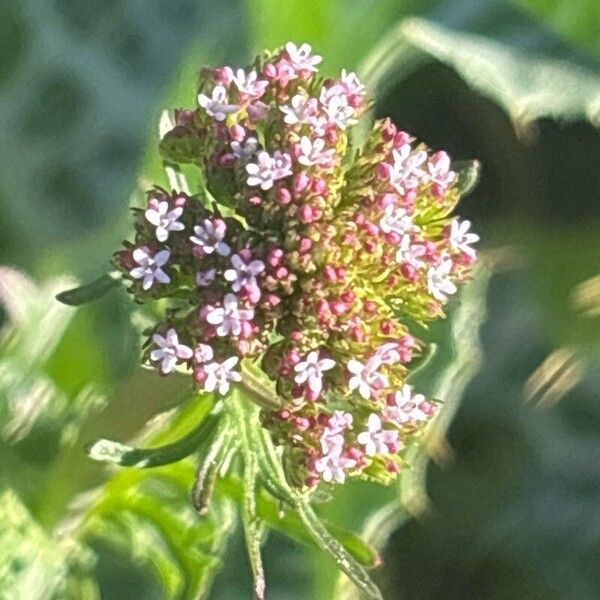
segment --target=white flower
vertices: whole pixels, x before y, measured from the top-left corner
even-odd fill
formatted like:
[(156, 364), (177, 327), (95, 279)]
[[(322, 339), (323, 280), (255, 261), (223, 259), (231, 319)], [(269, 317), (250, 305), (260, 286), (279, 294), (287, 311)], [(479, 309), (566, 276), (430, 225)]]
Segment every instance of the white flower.
[(293, 42), (288, 42), (285, 46), (290, 64), (298, 71), (310, 71), (315, 72), (319, 69), (315, 66), (322, 61), (322, 57), (317, 55), (311, 55), (311, 45), (304, 43), (298, 47)]
[(225, 336), (231, 334), (235, 336), (239, 336), (242, 330), (242, 326), (243, 322), (252, 320), (254, 316), (254, 309), (239, 309), (237, 299), (235, 294), (227, 293), (223, 301), (223, 307), (215, 308), (208, 312), (206, 319), (208, 323), (216, 326), (216, 332), (218, 336)]
[(417, 231), (418, 227), (413, 223), (411, 215), (403, 208), (397, 207), (392, 204), (387, 204), (384, 210), (384, 214), (379, 223), (381, 230), (385, 233), (395, 232), (399, 235), (403, 236), (407, 233)]
[(345, 471), (356, 466), (356, 460), (339, 455), (332, 454), (328, 454), (318, 459), (315, 463), (315, 468), (316, 472), (321, 474), (322, 479), (326, 482), (336, 481), (338, 483), (344, 483), (346, 476)]
[(145, 213), (145, 217), (150, 223), (156, 227), (156, 237), (158, 241), (163, 242), (167, 240), (170, 231), (180, 231), (185, 228), (184, 224), (176, 220), (183, 214), (183, 207), (179, 207), (169, 210), (169, 202), (162, 201), (157, 204), (155, 208), (149, 208)]
[(170, 283), (170, 278), (168, 274), (160, 268), (168, 262), (170, 255), (170, 250), (160, 250), (153, 256), (141, 248), (136, 248), (132, 254), (133, 259), (139, 266), (130, 271), (130, 275), (135, 279), (143, 279), (142, 288), (147, 291), (153, 284), (155, 280), (160, 283)]
[(231, 258), (232, 269), (229, 269), (224, 272), (224, 278), (228, 281), (232, 283), (232, 288), (234, 292), (238, 292), (243, 289), (247, 291), (257, 290), (258, 288), (256, 277), (265, 270), (265, 265), (263, 261), (259, 260), (253, 260), (248, 263), (244, 262), (238, 254), (234, 254)]
[(295, 382), (299, 384), (308, 383), (308, 387), (317, 397), (322, 390), (322, 384), (323, 372), (332, 369), (336, 364), (334, 360), (326, 358), (320, 360), (318, 351), (311, 351), (304, 360), (298, 363), (293, 367), (296, 373), (295, 378)]
[(326, 113), (328, 122), (334, 124), (341, 129), (345, 130), (347, 126), (355, 124), (359, 121), (354, 117), (355, 113), (355, 109), (348, 104), (348, 99), (339, 85), (332, 88), (323, 88), (321, 95), (320, 100), (324, 107), (324, 112)]
[(215, 279), (216, 275), (216, 268), (210, 268), (204, 271), (199, 271), (197, 274), (196, 279), (198, 286), (203, 287), (207, 287), (212, 284)]
[(240, 109), (238, 105), (228, 103), (227, 94), (227, 90), (222, 85), (216, 85), (212, 92), (212, 97), (210, 98), (204, 94), (198, 94), (198, 103), (206, 112), (210, 116), (219, 121), (223, 121), (230, 114), (237, 112)]
[(185, 360), (190, 359), (193, 355), (192, 349), (185, 345), (179, 343), (177, 332), (172, 328), (167, 331), (166, 338), (159, 334), (154, 334), (152, 338), (154, 343), (159, 347), (151, 351), (150, 356), (152, 362), (161, 361), (160, 368), (163, 374), (167, 374), (171, 372), (179, 360)]
[(325, 142), (322, 138), (318, 138), (312, 141), (306, 136), (303, 136), (300, 141), (299, 146), (301, 152), (298, 157), (298, 162), (305, 166), (318, 165), (329, 166), (332, 164), (334, 149), (324, 150)]
[(238, 69), (231, 79), (241, 93), (257, 98), (263, 95), (268, 84), (267, 80), (259, 80), (256, 71), (252, 70), (247, 75), (243, 69)]
[(470, 244), (476, 243), (480, 239), (478, 235), (473, 233), (468, 233), (471, 225), (470, 221), (466, 220), (461, 223), (458, 219), (454, 219), (451, 223), (448, 238), (450, 245), (454, 248), (473, 258), (474, 258), (476, 253), (475, 249), (471, 248)]
[(398, 263), (405, 263), (410, 265), (416, 269), (424, 265), (422, 258), (426, 253), (426, 247), (422, 244), (413, 244), (409, 235), (404, 235), (401, 240), (395, 257)]
[(421, 181), (425, 179), (426, 173), (422, 167), (427, 160), (427, 153), (423, 150), (417, 150), (413, 151), (411, 145), (407, 143), (397, 150), (393, 150), (394, 163), (391, 167), (389, 176), (390, 182), (400, 194), (405, 194), (407, 190), (413, 189), (417, 187)]
[(400, 390), (395, 392), (393, 405), (385, 407), (382, 412), (385, 420), (394, 424), (400, 426), (408, 422), (414, 423), (428, 419), (430, 414), (422, 410), (420, 407), (426, 400), (422, 394), (412, 394), (412, 387), (406, 383)]
[(377, 371), (382, 363), (379, 357), (376, 355), (364, 364), (354, 359), (348, 360), (347, 369), (352, 375), (348, 382), (349, 390), (351, 391), (358, 389), (359, 394), (365, 399), (370, 399), (372, 389), (377, 389), (388, 385), (388, 381), (386, 377)]
[(207, 376), (204, 385), (204, 391), (211, 392), (217, 389), (221, 395), (225, 395), (229, 390), (231, 381), (239, 382), (242, 378), (240, 373), (233, 370), (238, 362), (238, 357), (234, 356), (227, 359), (222, 363), (215, 362), (204, 365), (203, 369)]
[(209, 219), (205, 219), (202, 225), (196, 225), (194, 228), (194, 235), (189, 238), (193, 243), (201, 247), (205, 254), (211, 254), (216, 251), (218, 255), (225, 256), (229, 255), (231, 250), (228, 244), (223, 241), (226, 231), (226, 225), (222, 220), (218, 219), (212, 221)]
[(249, 176), (246, 183), (250, 186), (260, 186), (263, 191), (272, 188), (274, 181), (284, 178), (292, 174), (291, 166), (292, 162), (290, 155), (279, 151), (274, 152), (273, 156), (269, 155), (267, 151), (260, 151), (256, 157), (256, 163), (250, 163), (246, 165), (246, 170)]
[(306, 93), (300, 93), (295, 95), (291, 99), (291, 105), (283, 105), (279, 107), (281, 112), (285, 113), (284, 122), (290, 125), (301, 124), (312, 124), (318, 112), (317, 99), (308, 97)]
[(259, 146), (258, 141), (255, 137), (250, 136), (242, 142), (234, 141), (230, 144), (233, 154), (239, 159), (244, 162), (246, 162), (253, 158)]
[(373, 413), (369, 416), (367, 423), (367, 430), (358, 434), (357, 438), (357, 442), (365, 447), (364, 451), (367, 456), (373, 456), (379, 453), (385, 453), (390, 451), (390, 446), (397, 446), (398, 442), (398, 431), (388, 430), (382, 429), (382, 423), (380, 418), (377, 414)]
[(453, 182), (456, 177), (456, 173), (450, 170), (451, 159), (446, 152), (440, 151), (432, 155), (427, 164), (429, 180), (445, 188)]
[(428, 287), (428, 291), (433, 297), (439, 301), (443, 301), (447, 299), (447, 296), (454, 294), (457, 290), (456, 285), (450, 280), (450, 275), (453, 264), (451, 259), (446, 259), (436, 266), (430, 267), (427, 273)]

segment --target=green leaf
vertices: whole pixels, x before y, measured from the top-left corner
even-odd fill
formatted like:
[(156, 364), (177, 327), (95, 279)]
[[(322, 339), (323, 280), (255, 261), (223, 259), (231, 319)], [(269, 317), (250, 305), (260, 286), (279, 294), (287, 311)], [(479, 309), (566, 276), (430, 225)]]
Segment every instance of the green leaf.
[(578, 64), (541, 55), (536, 56), (483, 36), (454, 30), (425, 19), (410, 18), (405, 20), (389, 34), (367, 58), (361, 69), (368, 85), (377, 90), (379, 95), (414, 72), (418, 68), (431, 61), (438, 61), (450, 67), (474, 89), (503, 108), (517, 126), (525, 126), (536, 120), (547, 117), (567, 121), (589, 120), (595, 127), (600, 126), (600, 76)]
[(452, 166), (455, 171), (458, 172), (458, 177), (457, 188), (461, 199), (469, 195), (478, 185), (481, 175), (481, 163), (477, 160), (471, 160), (469, 161), (456, 161)]
[(52, 539), (35, 521), (15, 493), (10, 489), (0, 494), (0, 588), (2, 597), (8, 599), (26, 598), (30, 600), (43, 600), (56, 597), (66, 598), (70, 565), (76, 561), (83, 565), (87, 560), (89, 568), (90, 554), (82, 547)]
[(109, 440), (103, 439), (96, 441), (88, 450), (88, 455), (95, 460), (115, 463), (121, 466), (128, 466), (142, 468), (149, 468), (171, 464), (185, 458), (209, 441), (219, 421), (220, 405), (218, 410), (207, 416), (186, 435), (178, 440), (160, 447), (146, 449), (133, 447)]
[[(218, 569), (228, 538), (234, 527), (234, 507), (228, 498), (215, 499), (204, 516), (200, 517), (191, 504), (190, 495), (196, 467), (192, 458), (188, 457), (175, 463), (150, 469), (121, 469), (82, 504), (69, 521), (76, 538), (89, 544), (98, 538), (108, 540), (111, 546), (120, 548), (134, 559), (152, 568), (166, 598), (191, 600), (206, 593)], [(206, 419), (212, 403), (195, 399), (185, 405), (147, 441), (162, 447), (173, 445), (183, 432), (191, 430)]]
[(72, 306), (78, 306), (95, 300), (103, 296), (113, 289), (119, 286), (122, 276), (120, 272), (115, 271), (102, 276), (90, 283), (73, 289), (61, 292), (55, 297), (61, 303)]

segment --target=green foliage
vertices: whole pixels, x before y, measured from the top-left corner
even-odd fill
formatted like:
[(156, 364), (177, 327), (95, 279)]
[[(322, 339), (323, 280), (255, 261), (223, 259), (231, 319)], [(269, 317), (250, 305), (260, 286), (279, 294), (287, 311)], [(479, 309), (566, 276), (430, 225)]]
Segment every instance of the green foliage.
[[(93, 277), (106, 270), (108, 256), (127, 230), (124, 214), (143, 151), (141, 188), (152, 182), (167, 184), (162, 164), (154, 158), (160, 108), (195, 103), (195, 72), (203, 63), (246, 62), (246, 38), (255, 51), (291, 40), (311, 42), (324, 57), (325, 73), (358, 66), (378, 86), (378, 112), (389, 114), (433, 144), (452, 148), (457, 158), (483, 158), (482, 184), (464, 207), (474, 220), (487, 226), (486, 243), (523, 243), (517, 262), (530, 261), (522, 280), (511, 275), (504, 289), (493, 279), (494, 307), (484, 324), (484, 365), (473, 338), (458, 346), (448, 345), (449, 334), (461, 324), (474, 336), (482, 320), (483, 278), (466, 290), (479, 300), (462, 300), (451, 318), (430, 331), (439, 349), (412, 383), (447, 400), (440, 428), (430, 448), (443, 468), (423, 455), (414, 457), (415, 470), (403, 479), (401, 489), (352, 484), (339, 491), (331, 503), (291, 510), (269, 453), (245, 460), (268, 462), (271, 481), (244, 479), (235, 472), (215, 480), (235, 441), (213, 437), (197, 478), (197, 455), (156, 469), (105, 471), (84, 457), (85, 444), (102, 436), (131, 441), (152, 414), (177, 405), (187, 388), (138, 372), (123, 386), (137, 358), (137, 342), (117, 292), (75, 313), (53, 301), (54, 294), (72, 284), (64, 280), (37, 286), (12, 270), (0, 271), (0, 294), (5, 308), (0, 340), (0, 475), (6, 488), (0, 497), (0, 595), (10, 598), (172, 598), (204, 596), (225, 555), (231, 563), (235, 505), (243, 505), (253, 567), (260, 583), (259, 545), (270, 581), (278, 559), (286, 589), (272, 588), (272, 597), (306, 600), (289, 582), (298, 563), (305, 586), (314, 583), (313, 598), (356, 597), (356, 588), (342, 583), (320, 547), (324, 541), (341, 562), (351, 560), (351, 572), (359, 584), (383, 552), (384, 568), (377, 576), (387, 598), (528, 597), (533, 598), (597, 598), (597, 455), (597, 382), (588, 373), (598, 356), (597, 233), (591, 217), (597, 216), (598, 78), (594, 63), (582, 60), (508, 4), (496, 0), (437, 2), (362, 2), (331, 0), (225, 2), (216, 7), (206, 2), (34, 2), (4, 2), (0, 8), (0, 129), (6, 142), (0, 152), (2, 258), (40, 273), (73, 272)], [(552, 27), (587, 51), (598, 53), (598, 12), (595, 1), (517, 0)], [(145, 447), (169, 447), (200, 424), (210, 405), (194, 399), (149, 428), (134, 442)], [(576, 386), (563, 405), (551, 409), (545, 400), (557, 382), (549, 376), (532, 386), (531, 372), (540, 373), (559, 346), (577, 350)], [(279, 531), (302, 545), (301, 553), (267, 536), (267, 528)], [(522, 407), (523, 385), (534, 391), (542, 412)], [(196, 489), (204, 517), (195, 514), (188, 499), (194, 478), (203, 483)], [(231, 584), (247, 568), (242, 562), (227, 566)], [(245, 490), (260, 485), (256, 505), (248, 504)], [(171, 77), (186, 44), (192, 48), (175, 77)], [(568, 378), (570, 361), (556, 376)], [(427, 115), (415, 118), (417, 103)]]
[(559, 0), (512, 0), (517, 4), (539, 16), (555, 30), (578, 46), (592, 53), (596, 56), (600, 56), (600, 41), (598, 34), (600, 27), (600, 12), (596, 0), (574, 0), (566, 3)]
[(532, 55), (480, 35), (454, 31), (423, 19), (410, 18), (405, 20), (376, 47), (366, 60), (362, 69), (369, 84), (381, 94), (413, 73), (415, 69), (433, 59), (450, 67), (476, 91), (496, 103), (506, 111), (517, 127), (524, 127), (541, 118), (551, 118), (567, 121), (588, 120), (595, 126), (600, 126), (600, 76), (576, 64), (541, 56)]

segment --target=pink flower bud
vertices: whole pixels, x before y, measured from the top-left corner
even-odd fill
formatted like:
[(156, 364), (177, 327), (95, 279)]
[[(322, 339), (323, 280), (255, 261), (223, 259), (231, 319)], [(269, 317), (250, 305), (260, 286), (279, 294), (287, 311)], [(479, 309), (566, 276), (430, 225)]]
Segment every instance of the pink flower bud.
[(193, 377), (195, 381), (199, 384), (203, 384), (207, 377), (207, 375), (202, 367), (199, 367), (193, 370)]
[(347, 305), (344, 303), (340, 301), (335, 301), (331, 303), (330, 302), (331, 311), (336, 315), (340, 315), (346, 312), (347, 310)]
[(364, 310), (369, 314), (373, 314), (377, 312), (377, 306), (375, 302), (369, 300), (365, 300), (367, 301), (364, 301), (363, 306)]
[(240, 142), (244, 139), (246, 134), (245, 130), (242, 126), (238, 124), (234, 124), (230, 129), (230, 134), (232, 139), (236, 141)]
[(398, 131), (394, 138), (394, 146), (396, 149), (410, 143), (412, 140), (411, 136), (407, 132), (403, 131)]
[(385, 335), (388, 335), (392, 333), (393, 329), (393, 323), (389, 320), (385, 319), (387, 320), (382, 321), (380, 328), (381, 332)]
[(396, 203), (396, 197), (394, 194), (390, 193), (386, 193), (384, 194), (378, 198), (378, 203), (379, 207), (383, 210), (387, 206), (391, 204), (393, 204), (392, 205)]
[(263, 70), (263, 74), (267, 79), (271, 80), (276, 79), (278, 71), (275, 65), (271, 63), (267, 63), (264, 67)]
[(335, 270), (333, 266), (329, 265), (325, 265), (324, 269), (323, 270), (325, 277), (328, 281), (332, 282), (336, 281), (337, 277), (336, 271)]
[(308, 205), (303, 205), (299, 213), (300, 219), (303, 223), (308, 223), (312, 222), (313, 218), (313, 209)]
[(299, 244), (299, 252), (302, 254), (308, 253), (310, 250), (312, 246), (312, 241), (308, 238), (301, 238)]
[(390, 119), (386, 119), (382, 124), (381, 133), (382, 139), (387, 142), (391, 141), (395, 138), (397, 130), (396, 126), (392, 123)]
[(438, 183), (433, 183), (430, 187), (430, 191), (433, 196), (438, 199), (442, 198), (443, 197), (446, 190), (446, 188), (440, 184)]
[(401, 263), (400, 270), (403, 276), (408, 280), (412, 282), (416, 281), (418, 277), (417, 271), (416, 271), (415, 267), (408, 263)]
[(294, 177), (294, 190), (297, 195), (303, 192), (309, 185), (311, 180), (307, 174), (303, 170)]
[(261, 204), (262, 200), (263, 199), (259, 196), (251, 196), (248, 200), (249, 203), (256, 206)]
[(307, 418), (303, 417), (296, 417), (294, 420), (294, 424), (297, 429), (301, 431), (305, 431), (309, 428), (310, 424), (310, 422)]
[(378, 164), (376, 170), (376, 174), (379, 179), (383, 181), (388, 180), (390, 176), (390, 165), (386, 163), (383, 162)]
[(320, 178), (313, 180), (311, 186), (311, 191), (316, 194), (320, 195), (324, 194), (327, 190), (327, 185), (325, 180)]
[(278, 200), (281, 204), (285, 205), (290, 203), (292, 198), (291, 194), (287, 188), (282, 187), (277, 190), (277, 196)]

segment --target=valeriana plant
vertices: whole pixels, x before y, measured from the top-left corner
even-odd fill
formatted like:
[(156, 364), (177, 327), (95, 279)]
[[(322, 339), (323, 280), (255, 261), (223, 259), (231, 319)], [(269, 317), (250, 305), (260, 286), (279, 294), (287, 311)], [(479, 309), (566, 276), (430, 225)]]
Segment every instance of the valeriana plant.
[[(308, 503), (315, 492), (357, 477), (389, 484), (403, 470), (405, 450), (437, 412), (438, 399), (426, 398), (405, 382), (428, 348), (411, 327), (442, 317), (447, 300), (469, 276), (478, 236), (452, 214), (461, 194), (461, 179), (445, 151), (431, 151), (388, 120), (377, 121), (360, 149), (353, 144), (352, 130), (370, 106), (364, 86), (355, 73), (343, 71), (338, 79), (324, 79), (317, 74), (321, 57), (313, 54), (309, 45), (288, 43), (284, 48), (261, 54), (248, 69), (206, 69), (201, 75), (197, 107), (175, 111), (170, 122), (164, 120), (160, 152), (171, 168), (190, 163), (200, 169), (202, 185), (193, 194), (156, 187), (147, 192), (147, 207), (135, 210), (135, 235), (114, 257), (115, 272), (95, 283), (60, 295), (61, 300), (75, 305), (124, 281), (137, 304), (155, 303), (160, 317), (146, 336), (141, 361), (163, 376), (186, 371), (200, 391), (214, 395), (214, 410), (182, 442), (151, 450), (139, 450), (102, 440), (89, 451), (94, 458), (143, 467), (169, 463), (198, 451), (201, 458), (193, 495), (200, 513), (207, 511), (215, 479), (231, 469), (241, 469), (244, 484), (243, 519), (257, 598), (265, 594), (260, 554), (261, 529), (256, 506), (259, 485), (283, 503), (283, 508), (297, 513), (313, 537), (368, 596), (380, 596), (361, 564), (356, 548), (347, 550), (319, 521)], [(231, 460), (238, 449), (243, 460)]]

